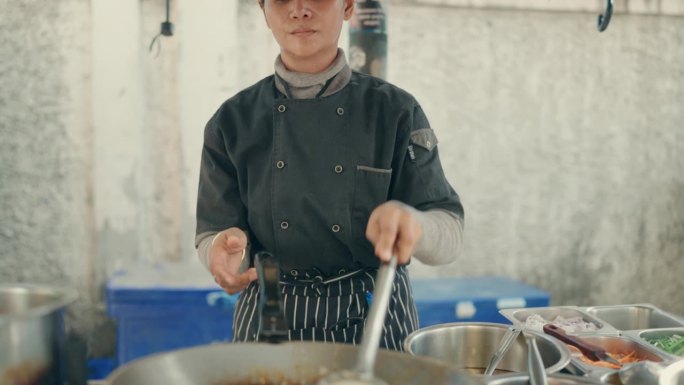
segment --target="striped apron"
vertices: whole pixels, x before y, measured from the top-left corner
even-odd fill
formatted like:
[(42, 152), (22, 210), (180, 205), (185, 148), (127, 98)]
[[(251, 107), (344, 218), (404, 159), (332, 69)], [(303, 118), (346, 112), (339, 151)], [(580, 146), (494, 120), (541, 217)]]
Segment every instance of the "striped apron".
[[(355, 276), (319, 286), (284, 281), (280, 281), (285, 315), (289, 326), (288, 337), (290, 341), (306, 341), (356, 344), (361, 342), (365, 321), (369, 311), (374, 285), (374, 273), (364, 271)], [(397, 270), (380, 343), (381, 348), (403, 351), (402, 341), (412, 332), (418, 328), (418, 319), (406, 266), (400, 266)], [(233, 342), (253, 342), (258, 341), (259, 316), (258, 311), (259, 285), (254, 280), (242, 293), (236, 304), (233, 326)]]

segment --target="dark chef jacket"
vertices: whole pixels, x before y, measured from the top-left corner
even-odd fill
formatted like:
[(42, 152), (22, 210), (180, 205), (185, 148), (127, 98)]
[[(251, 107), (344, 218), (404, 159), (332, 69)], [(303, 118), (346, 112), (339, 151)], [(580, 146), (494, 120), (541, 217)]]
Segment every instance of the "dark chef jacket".
[(274, 76), (269, 76), (226, 101), (209, 121), (205, 129), (197, 209), (197, 234), (220, 231), (235, 226), (248, 232), (252, 250), (268, 250), (277, 257), (283, 270), (316, 268), (325, 276), (333, 276), (344, 270), (378, 267), (379, 261), (365, 235), (367, 222), (373, 209), (387, 200), (399, 200), (420, 210), (445, 209), (462, 216), (463, 210), (458, 196), (445, 178), (436, 147), (437, 140), (422, 109), (410, 94), (380, 79), (353, 72), (350, 82), (341, 90), (331, 95), (312, 99), (288, 99), (275, 89)]

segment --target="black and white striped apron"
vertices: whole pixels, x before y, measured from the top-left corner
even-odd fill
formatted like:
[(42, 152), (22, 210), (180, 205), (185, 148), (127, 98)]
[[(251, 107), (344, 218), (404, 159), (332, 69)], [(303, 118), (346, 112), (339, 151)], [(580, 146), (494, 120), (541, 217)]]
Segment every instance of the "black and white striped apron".
[[(288, 336), (290, 341), (306, 341), (356, 344), (360, 343), (374, 288), (374, 272), (365, 272), (353, 277), (319, 286), (318, 290), (312, 285), (280, 281), (285, 315), (289, 326)], [(394, 350), (403, 351), (402, 341), (412, 332), (418, 328), (418, 319), (406, 266), (400, 266), (397, 270), (379, 347)], [(242, 292), (235, 307), (233, 327), (233, 342), (253, 342), (258, 340), (259, 317), (258, 311), (259, 286), (255, 280)]]

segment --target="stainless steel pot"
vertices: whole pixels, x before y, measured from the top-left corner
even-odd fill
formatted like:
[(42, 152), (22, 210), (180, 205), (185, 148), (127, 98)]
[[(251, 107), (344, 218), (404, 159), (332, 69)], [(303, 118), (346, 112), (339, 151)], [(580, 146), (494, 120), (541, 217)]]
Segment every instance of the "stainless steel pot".
[(0, 288), (0, 385), (63, 384), (66, 377), (63, 369), (65, 361), (64, 340), (63, 308), (77, 298), (76, 292), (65, 289), (36, 285), (2, 284)]
[[(354, 368), (359, 352), (357, 347), (345, 344), (328, 344), (308, 342), (298, 342), (273, 345), (260, 343), (230, 344), (216, 344), (158, 354), (132, 362), (117, 369), (106, 380), (107, 385), (244, 385), (280, 384), (315, 385), (317, 380), (332, 372)], [(374, 375), (393, 385), (468, 385), (485, 384), (482, 380), (437, 361), (392, 351), (380, 350), (377, 356)]]
[[(480, 322), (454, 323), (440, 324), (417, 330), (408, 336), (404, 342), (404, 349), (411, 354), (436, 358), (448, 364), (466, 369), (472, 373), (483, 374), (491, 358), (499, 346), (502, 338), (506, 333), (510, 325)], [(559, 341), (542, 333), (526, 330), (526, 332), (535, 337), (544, 366), (547, 373), (556, 373), (565, 367), (571, 360), (571, 355), (567, 347)], [(498, 365), (494, 375), (513, 372), (518, 373), (527, 372), (527, 346), (522, 332), (512, 344)]]

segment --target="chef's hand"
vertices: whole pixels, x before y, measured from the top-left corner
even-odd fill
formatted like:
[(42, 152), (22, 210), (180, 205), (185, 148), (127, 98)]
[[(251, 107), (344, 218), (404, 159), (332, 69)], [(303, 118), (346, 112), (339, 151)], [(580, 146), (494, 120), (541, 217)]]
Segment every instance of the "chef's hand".
[(388, 201), (375, 208), (371, 214), (368, 223), (366, 231), (366, 237), (375, 246), (375, 253), (381, 261), (389, 261), (392, 254), (397, 255), (397, 260), (400, 265), (408, 263), (412, 255), (416, 245), (422, 236), (422, 227), (412, 214), (415, 209), (400, 202), (396, 201)]
[(209, 269), (215, 280), (227, 293), (234, 294), (241, 291), (251, 282), (257, 279), (257, 274), (255, 268), (251, 268), (240, 274), (239, 269), (243, 258), (246, 258), (247, 238), (245, 232), (235, 226), (218, 233), (213, 240), (210, 251), (209, 258)]

